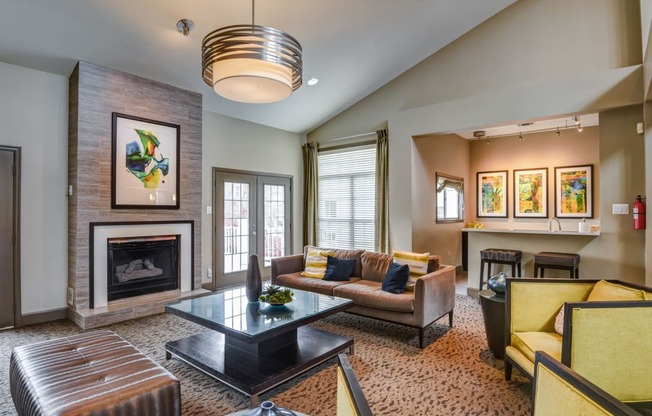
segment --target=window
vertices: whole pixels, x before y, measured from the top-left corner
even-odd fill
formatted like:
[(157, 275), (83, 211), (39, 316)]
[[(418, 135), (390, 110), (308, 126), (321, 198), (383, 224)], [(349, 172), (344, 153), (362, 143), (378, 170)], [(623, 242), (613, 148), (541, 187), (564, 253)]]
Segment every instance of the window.
[(436, 198), (437, 206), (436, 223), (455, 222), (460, 222), (464, 220), (464, 179), (444, 174), (438, 172), (436, 175), (437, 185), (437, 193)]
[(320, 151), (318, 158), (318, 245), (324, 247), (331, 247), (343, 249), (361, 249), (374, 250), (375, 234), (376, 162), (376, 152), (375, 145), (328, 151)]

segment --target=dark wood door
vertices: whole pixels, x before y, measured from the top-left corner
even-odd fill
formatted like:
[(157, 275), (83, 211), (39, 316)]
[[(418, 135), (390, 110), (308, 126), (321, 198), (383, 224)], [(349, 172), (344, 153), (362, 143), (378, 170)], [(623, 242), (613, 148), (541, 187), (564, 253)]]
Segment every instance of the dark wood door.
[(16, 240), (15, 231), (15, 215), (14, 211), (15, 203), (15, 151), (0, 148), (0, 329), (11, 328), (15, 323), (15, 292), (14, 277), (15, 273), (14, 254), (14, 245)]

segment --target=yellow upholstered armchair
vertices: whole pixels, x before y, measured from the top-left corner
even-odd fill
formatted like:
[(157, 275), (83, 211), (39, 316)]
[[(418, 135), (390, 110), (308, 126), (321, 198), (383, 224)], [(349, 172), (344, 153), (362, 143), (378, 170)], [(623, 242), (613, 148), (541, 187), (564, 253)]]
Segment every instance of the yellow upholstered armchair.
[(535, 356), (535, 371), (532, 398), (532, 415), (537, 416), (587, 415), (641, 416), (638, 411), (621, 402), (574, 371), (545, 353), (537, 352)]
[[(508, 278), (507, 283), (506, 300), (505, 379), (510, 380), (513, 365), (528, 378), (533, 379), (535, 355), (536, 351), (543, 351), (572, 369), (621, 401), (630, 402), (646, 402), (652, 400), (652, 359), (652, 299), (652, 289), (618, 281), (607, 281), (568, 279), (518, 279)], [(606, 301), (600, 299), (620, 299)]]

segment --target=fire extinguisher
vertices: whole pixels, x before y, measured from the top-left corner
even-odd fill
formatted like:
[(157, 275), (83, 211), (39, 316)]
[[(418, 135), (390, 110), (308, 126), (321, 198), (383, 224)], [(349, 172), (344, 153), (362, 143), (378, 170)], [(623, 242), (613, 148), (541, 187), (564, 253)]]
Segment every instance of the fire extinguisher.
[(635, 202), (633, 206), (633, 210), (634, 230), (644, 230), (646, 227), (645, 208), (645, 204), (642, 200), (640, 195), (638, 195)]

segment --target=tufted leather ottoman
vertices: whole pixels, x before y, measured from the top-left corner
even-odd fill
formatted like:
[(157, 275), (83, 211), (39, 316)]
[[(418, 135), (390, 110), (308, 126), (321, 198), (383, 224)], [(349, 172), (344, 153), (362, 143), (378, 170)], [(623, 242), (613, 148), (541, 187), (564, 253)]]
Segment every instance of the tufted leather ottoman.
[(180, 383), (172, 374), (143, 354), (125, 340), (111, 331), (104, 330), (91, 332), (14, 348), (10, 360), (10, 390), (16, 409), (19, 415), (156, 415), (181, 415)]

